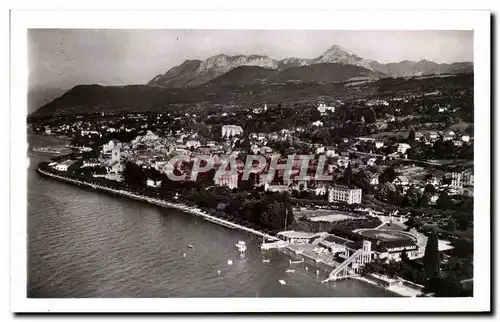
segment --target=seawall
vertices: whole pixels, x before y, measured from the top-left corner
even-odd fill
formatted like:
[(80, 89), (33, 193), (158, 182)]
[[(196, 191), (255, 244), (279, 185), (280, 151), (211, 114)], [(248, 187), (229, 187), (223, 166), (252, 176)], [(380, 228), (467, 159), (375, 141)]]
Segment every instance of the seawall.
[(225, 225), (237, 229), (262, 237), (272, 240), (279, 240), (277, 237), (231, 222), (208, 214), (199, 209), (176, 203), (169, 202), (164, 200), (144, 196), (132, 193), (125, 190), (117, 190), (91, 183), (79, 180), (68, 178), (51, 173), (38, 168), (37, 170), (40, 174), (59, 180), (77, 185), (83, 185), (94, 189), (108, 192), (117, 195), (128, 197), (137, 200), (146, 202), (165, 208), (175, 209), (211, 220), (210, 222), (223, 226)]

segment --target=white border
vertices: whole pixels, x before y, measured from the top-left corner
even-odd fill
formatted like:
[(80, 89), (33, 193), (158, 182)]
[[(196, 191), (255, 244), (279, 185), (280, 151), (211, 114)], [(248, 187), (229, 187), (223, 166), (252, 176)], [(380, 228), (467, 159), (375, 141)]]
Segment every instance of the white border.
[[(16, 312), (325, 312), (400, 311), (488, 311), (490, 307), (490, 151), (490, 76), (490, 17), (488, 11), (352, 11), (310, 11), (302, 10), (217, 11), (12, 11), (11, 16), (11, 178), (11, 303), (11, 311)], [(292, 298), (282, 299), (278, 298), (142, 299), (26, 299), (27, 268), (26, 175), (26, 136), (27, 43), (26, 38), (27, 28), (93, 28), (204, 29), (293, 29), (326, 30), (330, 29), (357, 30), (368, 29), (391, 30), (397, 29), (416, 30), (426, 29), (439, 30), (474, 30), (475, 94), (475, 177), (474, 232), (475, 242), (474, 255), (475, 281), (473, 298), (420, 298), (414, 299), (388, 298)]]

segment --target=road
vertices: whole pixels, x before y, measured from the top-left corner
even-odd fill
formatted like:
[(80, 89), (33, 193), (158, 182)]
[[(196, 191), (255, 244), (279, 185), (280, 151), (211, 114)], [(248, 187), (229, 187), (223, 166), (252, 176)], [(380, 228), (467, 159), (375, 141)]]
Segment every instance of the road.
[[(439, 166), (444, 165), (436, 162), (434, 162), (424, 161), (420, 160), (403, 158), (398, 158), (400, 159), (395, 159), (397, 160), (410, 162), (414, 162), (421, 163), (433, 166)], [(351, 149), (346, 150), (351, 153), (355, 153), (359, 155), (365, 156), (380, 157), (387, 157), (386, 155), (382, 154), (373, 153), (361, 152)]]

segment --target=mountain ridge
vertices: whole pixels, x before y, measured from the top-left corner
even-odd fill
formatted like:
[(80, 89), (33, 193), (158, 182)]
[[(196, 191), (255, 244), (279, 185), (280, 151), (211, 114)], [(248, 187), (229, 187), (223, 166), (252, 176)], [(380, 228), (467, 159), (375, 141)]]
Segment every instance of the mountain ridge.
[(290, 68), (305, 67), (320, 64), (337, 64), (360, 67), (378, 73), (380, 77), (403, 77), (450, 73), (473, 72), (473, 62), (437, 63), (424, 59), (417, 61), (404, 60), (396, 63), (382, 63), (372, 60), (363, 58), (346, 50), (338, 45), (333, 45), (317, 57), (312, 59), (293, 57), (289, 57), (279, 60), (273, 59), (266, 55), (238, 55), (230, 56), (223, 53), (209, 57), (205, 60), (188, 60), (170, 69), (163, 74), (158, 74), (146, 84), (152, 86), (179, 88), (200, 86), (240, 66), (252, 66), (276, 70), (278, 74)]
[[(61, 96), (44, 105), (28, 116), (30, 118), (79, 115), (105, 112), (106, 113), (133, 111), (166, 111), (172, 109), (191, 107), (202, 108), (215, 105), (222, 106), (252, 106), (257, 102), (295, 104), (295, 102), (320, 96), (347, 97), (354, 95), (369, 97), (376, 95), (386, 95), (390, 91), (407, 90), (409, 83), (412, 87), (439, 88), (447, 88), (458, 84), (465, 89), (473, 80), (473, 74), (469, 73), (458, 74), (453, 77), (412, 77), (392, 79), (388, 78), (370, 79), (360, 87), (346, 85), (345, 81), (335, 81), (339, 77), (350, 77), (349, 73), (353, 74), (374, 72), (358, 66), (344, 66), (340, 64), (325, 64), (313, 66), (310, 70), (307, 65), (297, 69), (290, 69), (283, 71), (294, 75), (277, 76), (277, 71), (256, 67), (242, 67), (225, 74), (219, 79), (214, 80), (203, 86), (184, 88), (170, 88), (142, 85), (108, 86), (96, 85), (78, 85), (72, 88)], [(278, 78), (283, 77), (293, 80), (298, 74), (302, 81), (281, 82)], [(343, 74), (334, 73), (335, 69), (341, 69)], [(253, 73), (254, 77), (246, 78), (247, 73)], [(255, 77), (260, 78), (259, 82), (252, 81)], [(306, 73), (300, 68), (307, 68)], [(308, 77), (315, 80), (308, 82)], [(318, 76), (315, 72), (323, 73)]]

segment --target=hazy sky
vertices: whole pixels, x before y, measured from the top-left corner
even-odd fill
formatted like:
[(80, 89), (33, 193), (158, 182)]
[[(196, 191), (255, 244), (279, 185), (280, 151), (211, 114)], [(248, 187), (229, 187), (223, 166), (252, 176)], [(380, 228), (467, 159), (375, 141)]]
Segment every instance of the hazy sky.
[(217, 30), (54, 30), (29, 30), (28, 35), (29, 84), (31, 88), (41, 87), (66, 89), (79, 84), (91, 84), (116, 85), (145, 83), (158, 74), (163, 73), (187, 59), (203, 59), (222, 53), (231, 55), (238, 54), (250, 54), (267, 55), (275, 60), (287, 57), (314, 58), (319, 56), (332, 45), (336, 44), (361, 57), (376, 60), (383, 63), (425, 59), (441, 63), (464, 61), (473, 61), (473, 31), (290, 31), (284, 30), (270, 31)]

